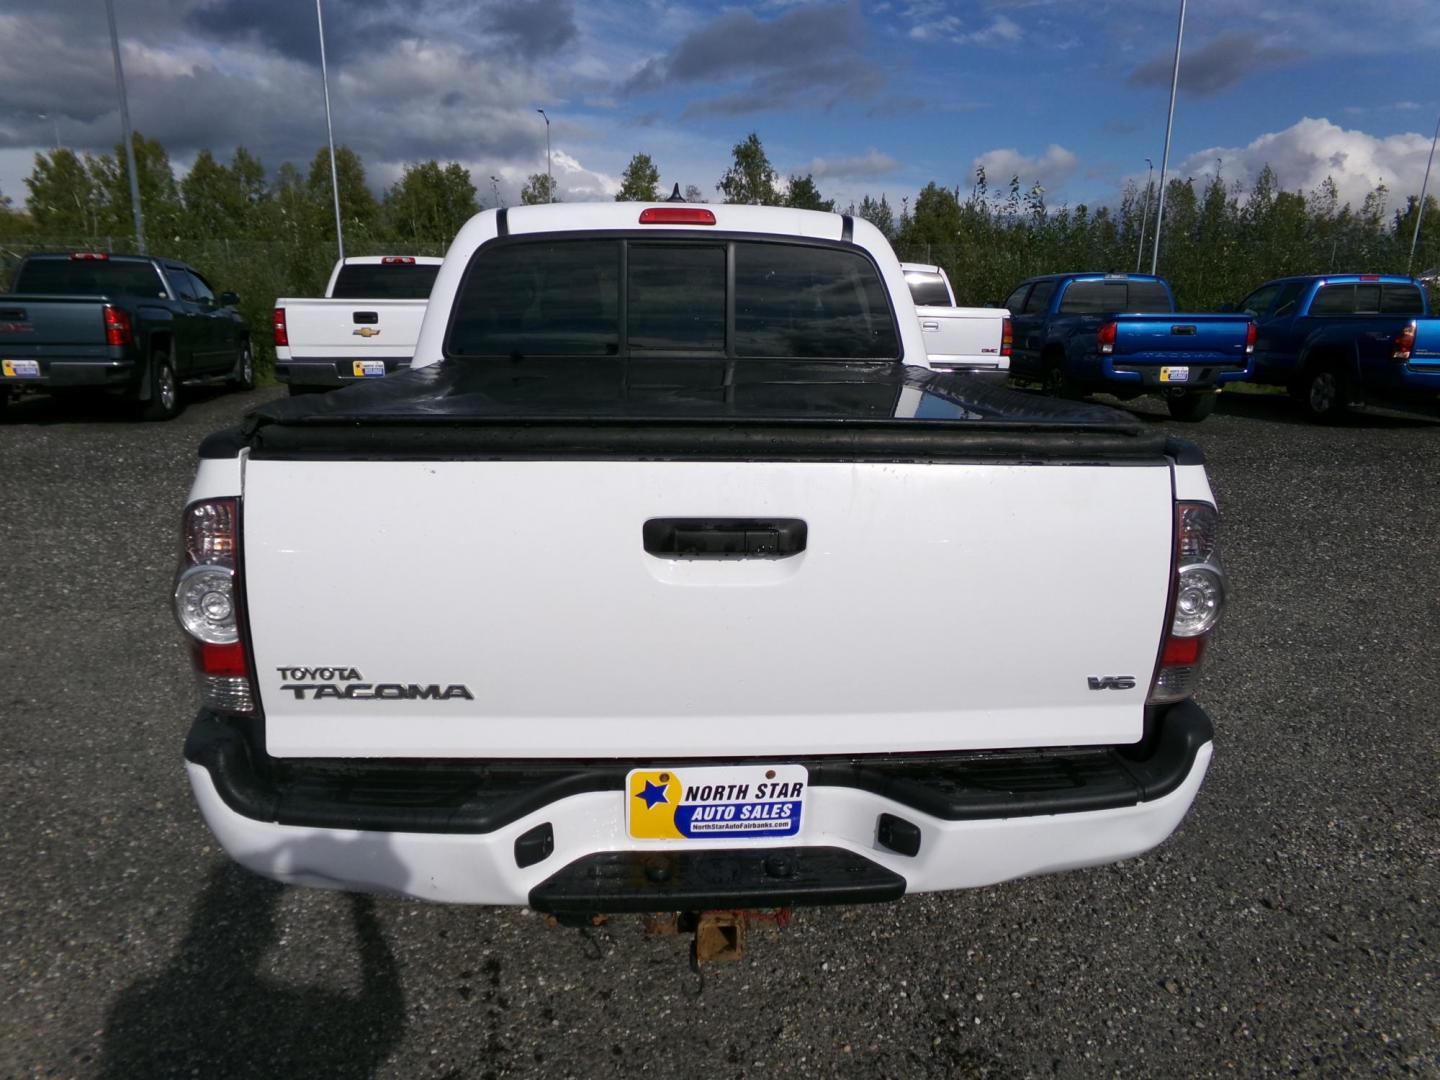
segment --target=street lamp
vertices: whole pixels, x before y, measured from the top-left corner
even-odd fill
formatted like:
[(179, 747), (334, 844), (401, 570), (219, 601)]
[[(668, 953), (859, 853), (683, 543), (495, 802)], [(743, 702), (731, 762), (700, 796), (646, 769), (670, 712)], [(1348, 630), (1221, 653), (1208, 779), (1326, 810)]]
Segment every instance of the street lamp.
[(495, 204), (497, 208), (501, 205), (500, 195), (498, 189), (499, 178), (492, 175), (490, 179), (492, 183), (492, 189), (494, 196)]
[(546, 129), (547, 151), (547, 202), (553, 202), (553, 177), (551, 153), (550, 121), (543, 107), (536, 110), (545, 121)]
[(1166, 174), (1170, 149), (1179, 73), (1186, 7), (1186, 0), (1181, 0), (1172, 75), (1172, 82), (1159, 188), (1157, 200), (1157, 226), (1154, 238), (1151, 273), (1155, 275), (1158, 265), (1158, 258), (1163, 222)]
[(1440, 117), (1437, 121), (1435, 134), (1432, 138), (1432, 145), (1418, 201), (1416, 222), (1412, 237), (1412, 242), (1407, 263), (1407, 274), (1411, 274), (1422, 219), (1423, 219), (1428, 182), (1436, 151), (1436, 142), (1440, 140)]
[(325, 48), (321, 0), (316, 0), (317, 28), (319, 43), (325, 106), (334, 210), (336, 224), (338, 256), (343, 264), (344, 258), (343, 234), (338, 184), (338, 175), (334, 142)]
[(123, 71), (113, 4), (113, 0), (106, 0), (106, 5), (122, 124), (122, 128), (129, 180), (129, 184), (136, 234), (137, 254), (146, 255), (143, 215), (140, 199), (138, 179)]
[(1145, 194), (1145, 200), (1143, 205), (1139, 243), (1137, 250), (1136, 272), (1140, 273), (1146, 228), (1148, 221), (1148, 208), (1151, 190), (1151, 182), (1153, 174), (1153, 162), (1149, 157), (1145, 158), (1148, 167)]

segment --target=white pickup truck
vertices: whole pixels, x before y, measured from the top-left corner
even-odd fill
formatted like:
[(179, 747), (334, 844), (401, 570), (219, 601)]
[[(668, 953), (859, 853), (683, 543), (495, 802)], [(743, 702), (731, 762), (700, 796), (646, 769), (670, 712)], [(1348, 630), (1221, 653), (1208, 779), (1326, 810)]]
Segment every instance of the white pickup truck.
[(352, 257), (337, 261), (322, 299), (281, 298), (276, 301), (273, 320), (277, 380), (289, 385), (291, 394), (321, 391), (405, 369), (410, 364), (435, 278), (443, 259), (426, 256), (393, 255)]
[(1008, 378), (1012, 351), (1012, 325), (1009, 310), (996, 307), (958, 307), (946, 271), (939, 266), (915, 263), (902, 263), (902, 270), (920, 321), (929, 365), (933, 370), (962, 372), (996, 384), (1004, 384)]
[(1125, 859), (1164, 841), (1189, 809), (1211, 759), (1212, 723), (1191, 698), (1224, 596), (1214, 501), (1198, 450), (1116, 410), (1025, 395), (917, 366), (926, 350), (901, 267), (882, 234), (861, 219), (774, 207), (613, 204), (541, 205), (480, 213), (459, 233), (440, 271), (410, 372), (320, 397), (272, 402), (202, 443), (173, 600), (198, 671), (201, 705), (184, 749), (195, 799), (223, 849), (253, 871), (286, 882), (466, 903), (525, 905), (570, 921), (601, 912), (692, 912), (886, 900)]

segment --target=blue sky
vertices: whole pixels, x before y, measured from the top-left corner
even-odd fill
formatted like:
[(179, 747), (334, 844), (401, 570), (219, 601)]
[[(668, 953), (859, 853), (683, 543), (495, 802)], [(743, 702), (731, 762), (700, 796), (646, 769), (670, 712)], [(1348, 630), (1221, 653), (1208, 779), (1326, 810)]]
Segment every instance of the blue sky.
[[(1055, 0), (820, 2), (781, 0), (728, 4), (544, 0), (328, 0), (327, 33), (338, 138), (361, 151), (377, 187), (395, 179), (406, 162), (434, 156), (467, 164), (486, 197), (492, 175), (510, 202), (527, 175), (545, 168), (542, 105), (552, 117), (557, 183), (566, 198), (605, 197), (636, 150), (652, 154), (666, 183), (696, 184), (711, 196), (734, 142), (757, 130), (781, 174), (813, 171), (823, 192), (842, 201), (883, 192), (896, 204), (930, 180), (967, 187), (981, 162), (995, 183), (1040, 181), (1052, 202), (1110, 201), (1161, 152), (1178, 1), (1074, 2)], [(1330, 174), (1352, 202), (1381, 179), (1399, 196), (1417, 190), (1440, 104), (1440, 0), (1315, 1), (1267, 8), (1237, 0), (1191, 0), (1187, 22), (1171, 171), (1198, 177), (1220, 165), (1227, 177), (1248, 182), (1268, 160), (1286, 187), (1308, 189)], [(165, 142), (180, 169), (205, 145), (223, 153), (242, 142), (271, 166), (308, 159), (325, 136), (311, 8), (298, 0), (116, 0), (135, 126)], [(115, 143), (119, 133), (101, 0), (48, 5), (0, 0), (0, 191), (20, 199), (33, 152), (54, 141), (96, 152)]]

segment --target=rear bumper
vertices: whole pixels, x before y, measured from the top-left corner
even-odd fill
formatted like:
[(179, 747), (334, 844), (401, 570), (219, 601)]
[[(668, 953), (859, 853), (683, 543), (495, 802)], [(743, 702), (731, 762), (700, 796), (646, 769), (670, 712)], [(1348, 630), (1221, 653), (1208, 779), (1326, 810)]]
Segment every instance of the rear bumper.
[[(1253, 369), (1253, 362), (1239, 364), (1200, 360), (1187, 363), (1183, 356), (1178, 356), (1173, 364), (1132, 363), (1122, 358), (1102, 357), (1102, 375), (1106, 381), (1124, 385), (1134, 390), (1143, 389), (1149, 392), (1168, 393), (1209, 390), (1225, 384), (1250, 379)], [(1161, 381), (1162, 369), (1174, 370), (1175, 366), (1188, 368), (1188, 378), (1183, 382)]]
[(6, 377), (0, 380), (0, 390), (22, 391), (27, 388), (61, 389), (68, 388), (110, 388), (123, 389), (131, 387), (137, 379), (138, 365), (134, 360), (124, 359), (47, 357), (38, 360), (40, 375), (34, 376)]
[(206, 822), (230, 856), (257, 873), (292, 884), (401, 894), (441, 902), (528, 905), (560, 914), (856, 902), (893, 899), (904, 893), (975, 887), (1026, 876), (1112, 862), (1142, 853), (1167, 838), (1190, 807), (1212, 757), (1212, 730), (1208, 716), (1191, 702), (1157, 715), (1146, 753), (1107, 748), (958, 755), (914, 755), (862, 760), (814, 759), (800, 836), (736, 846), (735, 841), (632, 841), (626, 835), (622, 778), (634, 761), (590, 764), (287, 762), (257, 756), (242, 728), (202, 712), (185, 746), (189, 779)]
[[(337, 360), (316, 360), (276, 359), (276, 377), (279, 382), (294, 385), (334, 387), (367, 381), (381, 376), (358, 376), (354, 374), (355, 364), (360, 361), (372, 358), (356, 357)], [(410, 368), (411, 359), (373, 358), (384, 362), (386, 375)]]
[(1010, 373), (1008, 359), (1000, 363), (984, 363), (930, 358), (929, 363), (930, 369), (939, 372), (959, 374), (974, 378), (991, 385), (1002, 386), (1006, 384)]

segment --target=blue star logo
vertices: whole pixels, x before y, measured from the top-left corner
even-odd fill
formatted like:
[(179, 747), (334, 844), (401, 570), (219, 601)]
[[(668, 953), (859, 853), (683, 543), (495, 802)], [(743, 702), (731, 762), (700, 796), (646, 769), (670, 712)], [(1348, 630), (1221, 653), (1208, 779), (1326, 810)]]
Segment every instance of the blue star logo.
[(642, 791), (635, 794), (635, 797), (645, 801), (647, 809), (653, 809), (657, 804), (668, 803), (665, 791), (665, 786), (647, 781)]

